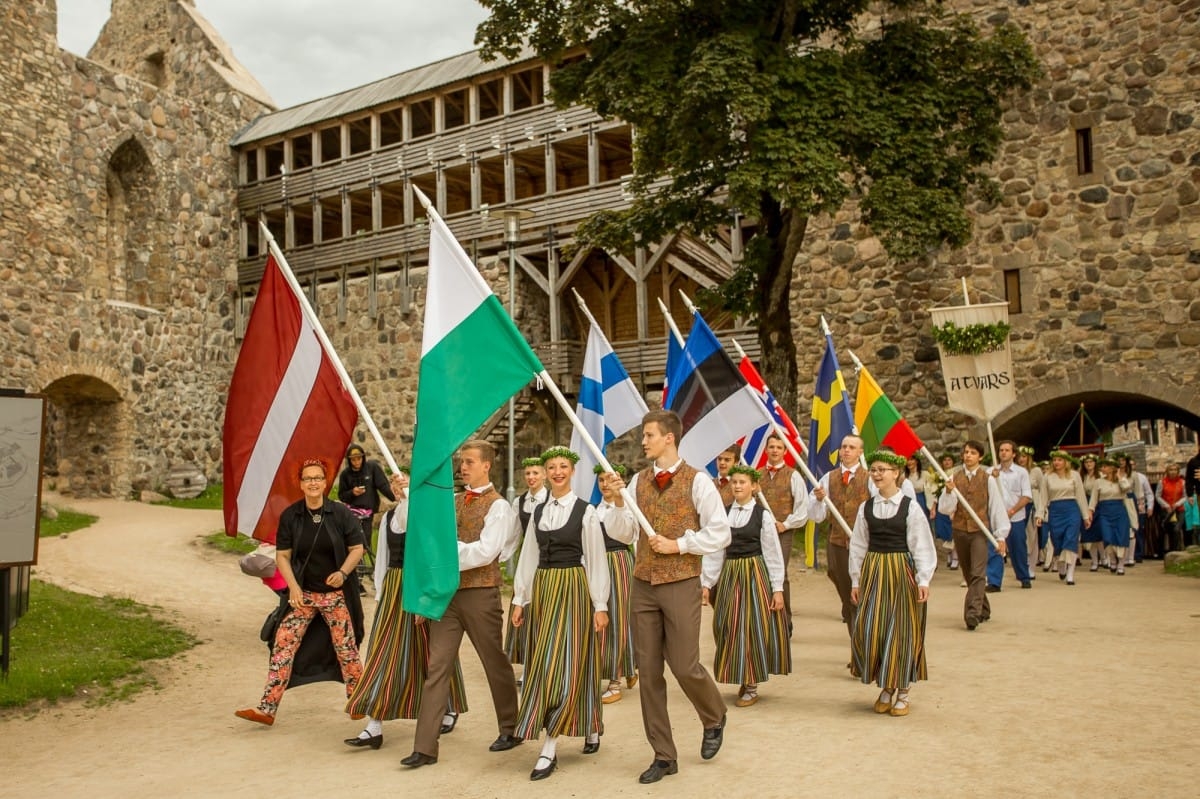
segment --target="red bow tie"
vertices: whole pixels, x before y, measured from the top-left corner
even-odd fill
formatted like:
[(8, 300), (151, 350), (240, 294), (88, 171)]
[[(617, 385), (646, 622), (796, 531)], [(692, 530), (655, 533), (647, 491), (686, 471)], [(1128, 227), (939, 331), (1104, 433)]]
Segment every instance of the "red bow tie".
[(468, 490), (465, 494), (465, 502), (469, 504), (473, 501), (482, 497), (485, 492), (474, 492)]
[(772, 475), (778, 472), (783, 466), (773, 466), (769, 464), (765, 466), (766, 471)]
[(729, 478), (727, 477), (721, 477), (719, 480), (719, 485), (723, 487), (729, 483)]
[(656, 484), (660, 491), (665, 489), (670, 482), (673, 476), (673, 473), (665, 470), (657, 473), (654, 477)]

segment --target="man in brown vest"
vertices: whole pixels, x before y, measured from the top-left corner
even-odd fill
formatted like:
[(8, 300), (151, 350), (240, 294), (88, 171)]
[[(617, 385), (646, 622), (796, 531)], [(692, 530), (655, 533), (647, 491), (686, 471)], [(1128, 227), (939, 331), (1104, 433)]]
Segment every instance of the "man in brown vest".
[(624, 482), (616, 475), (603, 476), (605, 525), (611, 538), (626, 543), (638, 542), (631, 592), (631, 610), (635, 652), (641, 679), (641, 707), (646, 737), (654, 751), (654, 762), (638, 779), (645, 785), (677, 772), (677, 754), (667, 710), (664, 660), (700, 717), (704, 729), (700, 757), (710, 760), (722, 746), (726, 707), (716, 685), (699, 660), (699, 637), (701, 617), (701, 556), (726, 548), (732, 540), (728, 519), (711, 476), (681, 461), (676, 447), (683, 433), (679, 417), (671, 411), (648, 412), (643, 420), (642, 450), (654, 463), (630, 479), (629, 492), (657, 534), (648, 538), (619, 492)]
[(767, 443), (767, 463), (764, 468), (759, 487), (776, 520), (775, 524), (779, 537), (784, 567), (783, 591), (789, 631), (791, 633), (790, 581), (788, 577), (788, 565), (796, 530), (804, 527), (808, 520), (808, 494), (800, 473), (785, 463), (786, 446), (779, 433), (770, 433)]
[[(825, 521), (827, 513), (825, 499), (827, 495), (847, 524), (853, 524), (861, 504), (870, 497), (870, 482), (866, 468), (860, 468), (864, 441), (857, 435), (845, 436), (839, 447), (839, 467), (823, 475), (813, 489), (808, 508), (809, 517), (815, 522)], [(855, 607), (851, 597), (852, 584), (849, 572), (849, 535), (835, 519), (830, 519), (826, 553), (827, 576), (834, 584), (841, 601), (841, 616), (852, 639)], [(852, 657), (847, 667), (853, 671)]]
[(733, 494), (728, 471), (741, 460), (741, 449), (739, 445), (734, 444), (718, 455), (715, 460), (718, 474), (714, 479), (714, 484), (717, 488), (721, 498), (722, 505), (727, 508), (733, 503)]
[[(938, 502), (938, 512), (951, 516), (954, 546), (967, 587), (964, 605), (964, 620), (968, 630), (972, 630), (991, 617), (990, 603), (986, 594), (986, 571), (990, 544), (978, 525), (962, 507), (951, 490), (945, 490)], [(981, 520), (986, 519), (997, 542), (996, 550), (1002, 558), (1006, 553), (1005, 539), (1011, 529), (1004, 494), (999, 482), (980, 466), (985, 446), (977, 440), (967, 440), (962, 449), (963, 468), (951, 476), (953, 484), (964, 497)]]
[(518, 708), (517, 692), (513, 670), (502, 648), (503, 614), (499, 590), (502, 579), (498, 562), (510, 553), (516, 539), (517, 523), (513, 509), (491, 485), (489, 473), (496, 452), (490, 443), (478, 439), (466, 442), (459, 451), (459, 473), (467, 489), (455, 497), (460, 585), (441, 620), (423, 622), (429, 625), (429, 667), (419, 707), (413, 753), (400, 762), (413, 768), (438, 762), (438, 738), (449, 693), (449, 682), (465, 631), (480, 659), (489, 684), (500, 733), (489, 751), (506, 751), (522, 742), (513, 736)]

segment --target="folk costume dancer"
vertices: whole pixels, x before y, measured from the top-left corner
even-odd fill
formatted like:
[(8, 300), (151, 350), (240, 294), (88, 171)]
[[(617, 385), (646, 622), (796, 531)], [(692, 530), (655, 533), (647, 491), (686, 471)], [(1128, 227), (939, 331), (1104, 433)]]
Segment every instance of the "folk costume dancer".
[(716, 647), (713, 674), (716, 682), (739, 685), (737, 707), (748, 707), (758, 703), (758, 682), (765, 682), (770, 674), (785, 675), (792, 671), (789, 636), (790, 619), (785, 615), (784, 572), (785, 568), (775, 521), (771, 512), (756, 501), (755, 494), (760, 488), (761, 473), (743, 464), (729, 469), (734, 501), (726, 508), (731, 528), (731, 543), (727, 548), (704, 556), (702, 564), (702, 603), (713, 605), (713, 630)]
[(1044, 474), (1043, 480), (1046, 508), (1043, 526), (1047, 531), (1050, 540), (1044, 570), (1048, 571), (1056, 561), (1060, 581), (1066, 581), (1067, 585), (1075, 586), (1075, 569), (1078, 559), (1080, 530), (1091, 525), (1092, 514), (1088, 504), (1088, 500), (1080, 474), (1072, 468), (1071, 456), (1063, 450), (1055, 450), (1050, 453), (1051, 458), (1050, 467)]
[(863, 684), (874, 683), (882, 689), (873, 707), (876, 713), (904, 716), (909, 713), (909, 689), (912, 682), (928, 679), (924, 643), (929, 586), (938, 560), (925, 511), (913, 500), (903, 495), (897, 483), (906, 460), (902, 456), (876, 451), (867, 457), (870, 477), (879, 492), (861, 506), (854, 525), (849, 548), (849, 566), (856, 612), (852, 640), (853, 656)]
[(1002, 557), (1006, 550), (1005, 540), (1010, 529), (1003, 491), (998, 481), (980, 466), (985, 446), (977, 440), (968, 440), (962, 447), (963, 469), (952, 476), (952, 482), (981, 520), (987, 519), (997, 543), (994, 548), (972, 517), (961, 507), (957, 496), (950, 490), (945, 491), (939, 501), (939, 511), (951, 515), (955, 547), (963, 578), (968, 583), (964, 602), (964, 621), (968, 630), (975, 630), (979, 624), (991, 618), (991, 608), (986, 593), (986, 567), (990, 552), (995, 549)]
[(512, 508), (494, 488), (488, 475), (496, 454), (492, 444), (483, 440), (470, 440), (459, 449), (459, 473), (467, 490), (455, 496), (458, 544), (459, 587), (440, 620), (425, 620), (429, 628), (429, 669), (425, 689), (420, 700), (413, 752), (400, 763), (415, 768), (438, 762), (438, 738), (449, 695), (450, 679), (464, 633), (469, 637), (484, 669), (496, 713), (499, 735), (488, 749), (494, 752), (510, 750), (523, 741), (514, 735), (518, 705), (516, 685), (512, 668), (503, 651), (502, 636), (504, 617), (499, 591), (502, 580), (499, 565), (516, 547), (516, 519)]
[(1017, 447), (1016, 463), (1026, 469), (1029, 475), (1032, 498), (1032, 510), (1027, 516), (1026, 536), (1027, 546), (1027, 562), (1037, 566), (1044, 566), (1043, 557), (1049, 533), (1044, 529), (1043, 522), (1045, 515), (1045, 502), (1043, 480), (1044, 472), (1034, 460), (1035, 450), (1031, 447), (1022, 445)]
[[(1085, 547), (1081, 551), (1081, 555), (1086, 553), (1092, 562), (1089, 571), (1094, 572), (1098, 571), (1103, 561), (1104, 553), (1104, 544), (1102, 538), (1100, 525), (1094, 524), (1089, 527), (1085, 526), (1081, 529), (1080, 538), (1081, 543)], [(1089, 453), (1082, 456), (1080, 460), (1080, 473), (1086, 494), (1090, 498), (1094, 490), (1096, 481), (1099, 477), (1098, 456)]]
[[(940, 493), (931, 499), (930, 515), (933, 521), (934, 533), (942, 548), (947, 554), (947, 568), (952, 570), (958, 568), (958, 562), (953, 542), (953, 530), (951, 517), (939, 511), (937, 507), (937, 498)], [(938, 459), (944, 473), (951, 476), (958, 467), (958, 459), (952, 452), (944, 452)], [(938, 485), (938, 491), (944, 490), (944, 485)]]
[[(400, 502), (381, 516), (380, 530), (385, 543), (386, 563), (376, 563), (376, 612), (365, 657), (362, 676), (347, 703), (347, 712), (354, 716), (366, 716), (366, 728), (356, 737), (343, 740), (350, 747), (377, 750), (383, 745), (382, 722), (395, 719), (416, 719), (428, 667), (428, 625), (418, 624), (415, 617), (401, 608), (407, 502), (404, 494), (409, 481), (402, 473), (391, 477), (391, 489)], [(468, 710), (460, 663), (456, 660), (450, 686), (449, 705), (442, 720), (441, 735), (453, 731), (459, 714)]]
[[(1003, 440), (997, 446), (999, 465), (992, 470), (992, 476), (997, 478), (1003, 491), (1010, 525), (1009, 536), (1014, 546), (1007, 548), (1014, 575), (1023, 590), (1032, 588), (1032, 575), (1029, 568), (1026, 528), (1029, 508), (1033, 500), (1032, 487), (1028, 471), (1015, 462), (1017, 444), (1010, 440)], [(1004, 571), (1004, 558), (990, 554), (987, 572), (988, 591), (1001, 591)]]
[[(518, 521), (518, 541), (523, 538), (534, 510), (545, 502), (548, 496), (545, 469), (540, 456), (523, 459), (522, 464), (527, 490), (520, 495), (514, 498), (512, 505)], [(528, 629), (520, 630), (514, 626), (512, 619), (512, 605), (506, 621), (505, 640), (505, 653), (514, 665), (524, 664), (525, 634)], [(516, 680), (520, 688), (523, 678)], [(509, 564), (511, 569), (516, 564)]]
[[(611, 704), (621, 700), (620, 678), (624, 677), (628, 690), (636, 686), (638, 679), (631, 623), (630, 598), (634, 561), (631, 547), (609, 536), (601, 522), (610, 580), (610, 587), (608, 607), (609, 624), (603, 634), (599, 636), (600, 676), (602, 681), (607, 680), (607, 685), (600, 697), (603, 704)], [(624, 478), (627, 474), (627, 467), (613, 463), (613, 469)], [(604, 474), (604, 469), (601, 464), (596, 464), (594, 470), (596, 474)]]
[(681, 461), (677, 447), (683, 430), (678, 416), (671, 411), (651, 411), (643, 417), (642, 450), (653, 463), (631, 479), (628, 490), (656, 533), (651, 539), (640, 529), (633, 511), (625, 505), (620, 489), (625, 482), (616, 474), (603, 476), (605, 525), (611, 537), (629, 544), (638, 536), (631, 601), (635, 650), (640, 674), (642, 715), (647, 739), (654, 751), (654, 760), (638, 779), (647, 785), (678, 772), (677, 754), (667, 710), (664, 664), (668, 665), (698, 714), (704, 729), (700, 757), (711, 760), (721, 748), (726, 717), (724, 703), (716, 684), (699, 661), (701, 557), (730, 545), (729, 523), (710, 475)]
[(1129, 479), (1117, 475), (1118, 465), (1115, 459), (1105, 458), (1099, 461), (1101, 475), (1094, 482), (1089, 497), (1089, 507), (1093, 514), (1093, 527), (1098, 527), (1101, 540), (1105, 548), (1102, 555), (1103, 561), (1094, 560), (1090, 571), (1098, 571), (1098, 562), (1106, 562), (1110, 571), (1121, 576), (1125, 573), (1124, 565), (1125, 551), (1128, 545), (1131, 520), (1126, 505), (1126, 496), (1131, 486)]
[(790, 581), (788, 575), (788, 566), (795, 536), (795, 531), (803, 529), (808, 520), (808, 493), (800, 473), (785, 463), (786, 445), (778, 433), (772, 432), (768, 437), (766, 448), (767, 452), (767, 463), (763, 469), (760, 487), (768, 506), (780, 515), (787, 514), (781, 520), (776, 518), (775, 522), (783, 563), (784, 572), (783, 591), (789, 634), (791, 629)]
[[(533, 511), (514, 578), (513, 623), (519, 628), (528, 623), (525, 677), (515, 735), (526, 740), (538, 738), (543, 728), (548, 735), (530, 776), (531, 781), (546, 779), (557, 767), (557, 739), (562, 735), (585, 738), (583, 755), (598, 752), (602, 723), (598, 668), (598, 640), (608, 625), (609, 575), (602, 530), (595, 509), (572, 492), (571, 481), (579, 454), (562, 447), (554, 447), (543, 453), (551, 498)], [(533, 608), (527, 622), (523, 611)]]
[(715, 460), (718, 473), (714, 479), (714, 483), (720, 494), (722, 503), (727, 507), (733, 500), (732, 486), (729, 474), (730, 468), (741, 461), (741, 449), (739, 445), (735, 444), (717, 456)]

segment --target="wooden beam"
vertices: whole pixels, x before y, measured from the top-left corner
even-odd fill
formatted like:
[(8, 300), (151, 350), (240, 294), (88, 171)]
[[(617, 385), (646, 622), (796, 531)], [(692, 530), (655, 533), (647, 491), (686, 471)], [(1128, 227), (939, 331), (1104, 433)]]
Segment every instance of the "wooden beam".
[(519, 253), (514, 253), (514, 259), (517, 265), (519, 265), (525, 273), (529, 275), (540, 288), (548, 295), (552, 294), (550, 284), (547, 279), (535, 266), (529, 259)]
[(580, 270), (592, 251), (591, 249), (580, 248), (574, 255), (567, 267), (562, 273), (559, 286), (555, 289), (560, 289), (564, 288), (573, 280), (576, 273)]
[(717, 282), (707, 275), (696, 269), (689, 263), (677, 255), (672, 254), (667, 256), (667, 262), (678, 272), (690, 278), (704, 288), (712, 288)]

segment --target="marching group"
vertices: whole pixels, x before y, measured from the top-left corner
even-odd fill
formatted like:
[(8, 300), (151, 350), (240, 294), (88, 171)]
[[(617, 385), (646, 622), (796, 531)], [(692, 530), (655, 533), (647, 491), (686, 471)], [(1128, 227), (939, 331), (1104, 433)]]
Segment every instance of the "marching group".
[[(983, 467), (984, 445), (968, 440), (959, 459), (945, 455), (946, 484), (885, 447), (864, 457), (862, 438), (846, 436), (836, 464), (809, 491), (797, 470), (786, 464), (783, 440), (771, 440), (765, 469), (741, 464), (736, 446), (718, 457), (716, 479), (679, 458), (680, 420), (670, 411), (650, 411), (642, 422), (642, 449), (650, 465), (625, 480), (625, 469), (597, 475), (601, 499), (595, 506), (571, 490), (578, 454), (559, 446), (523, 463), (528, 490), (509, 503), (492, 487), (490, 471), (496, 452), (487, 441), (468, 441), (458, 451), (458, 472), (466, 489), (455, 496), (459, 585), (441, 619), (426, 619), (401, 609), (407, 478), (401, 472), (372, 491), (394, 495), (398, 504), (381, 517), (375, 579), (377, 606), (372, 635), (360, 662), (361, 619), (356, 568), (364, 552), (369, 524), (327, 496), (327, 466), (318, 460), (303, 462), (298, 474), (304, 497), (281, 516), (277, 542), (278, 575), (286, 585), (288, 608), (273, 641), (267, 681), (259, 706), (236, 711), (241, 718), (271, 726), (309, 624), (319, 613), (327, 626), (348, 697), (346, 712), (367, 724), (347, 745), (378, 750), (383, 742), (382, 721), (416, 719), (413, 749), (400, 763), (413, 769), (439, 762), (439, 736), (451, 733), (468, 704), (458, 653), (465, 632), (480, 659), (489, 687), (500, 733), (489, 749), (498, 753), (546, 735), (529, 778), (543, 780), (557, 769), (560, 737), (583, 737), (583, 756), (600, 751), (604, 706), (622, 699), (621, 686), (640, 684), (641, 715), (654, 759), (638, 780), (650, 784), (678, 771), (678, 755), (667, 710), (665, 667), (669, 668), (701, 720), (700, 756), (711, 760), (723, 744), (727, 709), (716, 683), (738, 685), (737, 707), (756, 704), (761, 682), (792, 671), (788, 558), (796, 529), (827, 520), (826, 571), (838, 594), (850, 644), (847, 668), (853, 676), (880, 689), (873, 710), (893, 716), (908, 715), (910, 686), (926, 678), (925, 613), (940, 540), (949, 546), (949, 565), (961, 568), (965, 585), (964, 622), (972, 631), (992, 615), (987, 594), (1001, 587), (1006, 553), (1023, 588), (1033, 581), (1030, 560), (1072, 585), (1081, 542), (1091, 547), (1093, 571), (1105, 564), (1119, 575), (1136, 551), (1137, 516), (1127, 512), (1126, 497), (1140, 484), (1113, 461), (1100, 460), (1098, 473), (1076, 471), (1071, 455), (1055, 450), (1046, 469), (1028, 468), (1033, 454), (1009, 441), (1000, 443), (996, 468)], [(710, 603), (715, 652), (711, 673), (700, 663), (701, 608)], [(507, 623), (501, 598), (502, 564), (517, 558)], [(1166, 479), (1158, 499), (1174, 502)], [(519, 688), (513, 664), (523, 665)]]

